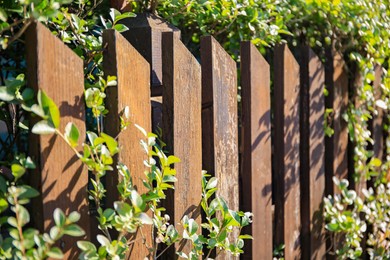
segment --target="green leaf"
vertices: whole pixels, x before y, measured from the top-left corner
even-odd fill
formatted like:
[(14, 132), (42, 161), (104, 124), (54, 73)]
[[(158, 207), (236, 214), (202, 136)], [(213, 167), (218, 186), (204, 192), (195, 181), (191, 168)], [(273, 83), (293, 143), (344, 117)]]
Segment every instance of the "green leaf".
[(12, 164), (11, 167), (12, 174), (15, 178), (16, 180), (22, 177), (24, 174), (26, 170), (24, 167), (18, 164)]
[(63, 233), (70, 236), (77, 237), (85, 235), (85, 233), (83, 229), (79, 226), (75, 224), (71, 224), (71, 225), (66, 226), (63, 231)]
[(327, 230), (328, 228), (328, 230), (333, 232), (338, 230), (339, 228), (339, 224), (337, 223), (329, 223), (325, 226)]
[(34, 90), (30, 88), (25, 88), (22, 93), (23, 100), (26, 101), (30, 100), (34, 98)]
[(47, 253), (48, 256), (52, 258), (59, 259), (63, 259), (64, 257), (64, 256), (61, 250), (57, 247), (52, 247)]
[(132, 204), (137, 211), (141, 211), (141, 212), (145, 210), (146, 205), (142, 198), (138, 193), (136, 190), (132, 190), (131, 193), (131, 200)]
[(138, 215), (138, 220), (139, 218), (142, 224), (152, 225), (153, 223), (152, 217), (151, 219), (146, 213), (142, 212)]
[(6, 12), (3, 8), (0, 8), (0, 20), (4, 22), (7, 22), (8, 16)]
[(131, 12), (127, 12), (122, 14), (121, 14), (115, 17), (114, 23), (116, 23), (121, 20), (127, 18), (137, 17), (136, 16), (136, 14)]
[(44, 111), (43, 110), (39, 105), (35, 104), (33, 105), (32, 105), (30, 109), (31, 111), (32, 112), (39, 116), (40, 117), (44, 119), (46, 119), (49, 117), (47, 116), (46, 116)]
[(1, 87), (0, 88), (0, 100), (7, 102), (13, 101), (16, 97), (15, 90), (16, 92), (16, 88), (13, 87), (9, 87), (3, 86)]
[(50, 116), (49, 117), (49, 120), (53, 125), (56, 129), (59, 128), (60, 122), (60, 113), (58, 108), (54, 101), (49, 97), (46, 95), (44, 91), (40, 90), (38, 93), (38, 101), (46, 115)]
[(66, 219), (65, 215), (61, 209), (60, 208), (56, 208), (54, 211), (53, 215), (54, 219), (54, 221), (57, 227), (61, 227), (64, 226)]
[(113, 162), (113, 160), (109, 152), (109, 151), (105, 145), (102, 145), (100, 157), (101, 158), (101, 162), (105, 165), (111, 165)]
[(116, 211), (117, 211), (119, 215), (126, 215), (130, 213), (131, 211), (131, 206), (125, 202), (121, 202), (117, 201), (118, 202), (114, 202), (114, 207)]
[(75, 222), (79, 221), (80, 217), (80, 213), (76, 212), (78, 211), (75, 211), (71, 212), (67, 218), (69, 222), (73, 223), (77, 223)]
[(29, 129), (28, 126), (26, 126), (23, 122), (19, 121), (18, 123), (18, 127), (22, 128), (20, 129), (28, 130)]
[(90, 143), (93, 147), (95, 147), (94, 143), (96, 138), (98, 138), (98, 137), (94, 132), (88, 131), (87, 134), (88, 139)]
[(242, 235), (240, 235), (239, 238), (242, 239), (252, 239), (254, 238), (250, 235), (246, 234)]
[(4, 198), (0, 198), (0, 213), (4, 212), (8, 207), (8, 204), (6, 199)]
[(189, 228), (190, 236), (191, 236), (196, 233), (198, 229), (198, 225), (194, 219), (189, 219), (188, 224), (188, 230)]
[(228, 225), (236, 226), (240, 226), (240, 218), (236, 211), (228, 209), (229, 213), (230, 217), (231, 215), (231, 219), (229, 220)]
[(29, 199), (34, 198), (38, 196), (39, 196), (39, 192), (35, 189), (27, 185), (22, 185), (21, 187), (22, 191), (18, 198), (21, 199)]
[(216, 177), (212, 177), (208, 182), (206, 188), (206, 190), (212, 189), (216, 187), (218, 182), (218, 179)]
[(99, 243), (103, 246), (108, 247), (110, 245), (110, 241), (104, 236), (99, 234), (100, 235), (96, 235), (98, 236), (96, 237)]
[(15, 217), (9, 217), (7, 220), (8, 224), (9, 224), (14, 227), (17, 228), (18, 226), (17, 221)]
[(49, 121), (43, 120), (35, 124), (31, 130), (32, 133), (40, 135), (52, 134), (55, 133), (55, 128)]
[(116, 76), (108, 76), (107, 79), (107, 86), (117, 86)]
[(72, 147), (76, 147), (78, 144), (79, 135), (80, 135), (79, 131), (75, 124), (71, 122), (70, 122), (66, 125), (65, 130), (65, 137), (66, 139)]
[(171, 155), (171, 156), (168, 157), (167, 161), (167, 165), (172, 165), (172, 164), (180, 162), (180, 159), (177, 157)]
[(116, 140), (112, 137), (104, 133), (101, 133), (101, 136), (104, 140), (106, 144), (108, 149), (109, 149), (111, 155), (113, 155), (117, 153), (119, 149), (118, 148), (118, 144)]
[(116, 24), (114, 27), (115, 30), (121, 33), (126, 31), (130, 29), (126, 26), (122, 24)]
[(120, 16), (121, 14), (119, 11), (113, 8), (110, 8), (110, 12), (109, 14), (113, 22), (115, 21), (116, 17)]
[(97, 249), (96, 248), (94, 244), (88, 241), (77, 241), (77, 244), (78, 248), (82, 250), (83, 251), (96, 252)]
[(17, 211), (20, 221), (20, 223), (22, 227), (28, 223), (30, 222), (30, 216), (26, 208), (20, 205), (17, 205), (15, 209)]

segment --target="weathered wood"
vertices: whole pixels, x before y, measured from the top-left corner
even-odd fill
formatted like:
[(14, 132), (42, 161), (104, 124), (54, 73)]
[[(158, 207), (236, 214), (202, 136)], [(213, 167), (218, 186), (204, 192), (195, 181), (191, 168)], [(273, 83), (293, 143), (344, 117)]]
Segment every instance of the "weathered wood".
[(275, 239), (276, 245), (285, 244), (285, 259), (300, 259), (301, 244), (300, 243), (300, 195), (299, 134), (299, 87), (300, 85), (299, 66), (292, 54), (286, 45), (279, 45), (275, 48), (274, 57), (274, 68), (275, 72), (274, 87), (274, 105), (275, 103), (274, 122), (275, 129), (274, 136), (274, 167), (276, 176), (275, 193)]
[(153, 96), (158, 96), (162, 95), (162, 52), (161, 48), (162, 34), (164, 32), (173, 32), (176, 38), (180, 38), (180, 30), (169, 24), (158, 16), (150, 13), (142, 13), (133, 18), (125, 19), (120, 22), (124, 24), (130, 29), (122, 34), (139, 52), (150, 64), (151, 90)]
[(321, 205), (325, 192), (325, 141), (323, 124), (325, 104), (324, 95), (325, 72), (323, 64), (309, 46), (302, 47), (300, 76), (301, 81), (300, 98), (300, 138), (301, 200), (302, 245), (302, 259), (324, 259), (326, 255), (325, 234)]
[(329, 126), (334, 130), (334, 134), (330, 137), (326, 137), (325, 150), (326, 161), (334, 163), (325, 164), (326, 180), (326, 194), (333, 194), (338, 191), (333, 182), (333, 175), (340, 179), (344, 178), (348, 180), (348, 133), (347, 124), (342, 117), (347, 110), (348, 102), (348, 75), (345, 67), (345, 63), (341, 55), (327, 48), (326, 54), (325, 73), (325, 82), (328, 91), (328, 95), (325, 99), (326, 108), (333, 110), (328, 119)]
[[(139, 193), (147, 191), (142, 182), (145, 177), (145, 166), (143, 162), (147, 157), (140, 145), (140, 140), (145, 138), (143, 135), (133, 124), (137, 124), (149, 132), (151, 131), (151, 123), (150, 84), (150, 69), (148, 63), (126, 39), (114, 30), (105, 30), (103, 34), (103, 46), (107, 46), (103, 58), (103, 63), (105, 76), (117, 76), (117, 86), (107, 88), (106, 108), (111, 112), (105, 119), (104, 126), (104, 131), (108, 134), (114, 137), (118, 136), (118, 143), (120, 147), (120, 152), (114, 161), (123, 163), (127, 165), (132, 175), (132, 179), (135, 186)], [(151, 257), (150, 252), (146, 246), (152, 247), (152, 238), (151, 225), (142, 227), (146, 240), (138, 239), (139, 243), (133, 243), (130, 249), (130, 257), (136, 259), (143, 259), (147, 256)], [(116, 168), (113, 172), (106, 175), (106, 206), (112, 208), (115, 201), (119, 200), (117, 186), (119, 177)], [(120, 133), (120, 118), (126, 106), (129, 106), (131, 124), (125, 130)], [(135, 239), (140, 238), (142, 234), (136, 234)]]
[(325, 160), (328, 162), (334, 162), (325, 164), (326, 180), (326, 194), (332, 194), (336, 191), (332, 179), (335, 175), (338, 179), (344, 178), (348, 178), (348, 154), (347, 150), (348, 144), (348, 133), (347, 124), (342, 117), (345, 112), (346, 112), (348, 104), (348, 76), (345, 67), (345, 63), (339, 53), (335, 53), (328, 49), (326, 53), (325, 74), (325, 84), (329, 94), (325, 98), (325, 105), (327, 109), (333, 109), (333, 112), (329, 116), (328, 123), (335, 133), (330, 137), (326, 137), (325, 146)]
[[(236, 63), (211, 35), (201, 38), (202, 83), (202, 135), (203, 169), (214, 175), (218, 178), (217, 195), (225, 199), (229, 207), (234, 210), (238, 210), (239, 206), (239, 202), (238, 143), (237, 91), (237, 80)], [(230, 258), (230, 255), (220, 254), (217, 258), (222, 259)], [(237, 237), (237, 232), (233, 232), (229, 239), (233, 239)]]
[[(377, 108), (378, 113), (375, 115), (373, 115), (372, 126), (372, 137), (374, 141), (373, 148), (374, 154), (373, 156), (381, 160), (383, 160), (384, 154), (384, 137), (383, 124), (384, 112), (382, 108), (378, 107)], [(381, 99), (382, 92), (381, 89), (382, 75), (383, 71), (381, 66), (377, 65), (375, 68), (375, 79), (373, 83), (373, 87), (375, 100), (377, 100)]]
[[(178, 224), (185, 214), (193, 218), (199, 223), (200, 219), (201, 179), (202, 163), (201, 140), (201, 69), (199, 63), (185, 47), (183, 43), (171, 32), (165, 32), (162, 37), (163, 91), (163, 139), (167, 145), (167, 150), (172, 154), (180, 158), (181, 162), (175, 165), (178, 180), (175, 184), (175, 188), (173, 198), (167, 198), (167, 210), (172, 219), (170, 222)], [(187, 253), (190, 251), (191, 245), (188, 243), (176, 245), (176, 250)], [(173, 255), (169, 255), (167, 259), (173, 259), (178, 256)]]
[[(327, 124), (334, 130), (334, 134), (330, 137), (325, 137), (325, 161), (330, 163), (325, 163), (325, 191), (326, 195), (333, 195), (337, 190), (333, 182), (333, 177), (335, 176), (340, 179), (344, 178), (348, 179), (348, 133), (347, 124), (341, 116), (346, 112), (348, 103), (348, 76), (345, 67), (345, 63), (341, 55), (329, 49), (326, 50), (325, 75), (325, 83), (328, 94), (325, 98), (325, 108), (334, 110), (327, 116)], [(332, 251), (334, 251), (336, 245), (333, 245), (334, 241), (331, 239), (327, 239), (327, 251), (330, 251), (326, 258), (333, 259)]]
[[(72, 211), (77, 211), (82, 215), (78, 223), (86, 232), (85, 239), (89, 239), (89, 220), (87, 200), (87, 194), (88, 172), (67, 143), (56, 135), (43, 135), (39, 136), (31, 134), (29, 141), (30, 153), (38, 166), (31, 176), (31, 183), (43, 194), (38, 198), (33, 200), (33, 206), (32, 217), (37, 227), (46, 233), (54, 225), (53, 218), (53, 211), (57, 208), (61, 208), (67, 215)], [(79, 128), (81, 140), (85, 135), (85, 108), (83, 95), (84, 87), (83, 61), (40, 23), (33, 23), (26, 32), (27, 52), (27, 72), (28, 86), (36, 90), (41, 89), (56, 103), (59, 108), (61, 116), (60, 131), (64, 131), (66, 124), (71, 121)], [(65, 253), (65, 259), (77, 259), (78, 249), (73, 245), (81, 238), (65, 236), (57, 243)], [(81, 145), (76, 148), (81, 150)]]
[(243, 259), (272, 259), (273, 248), (272, 243), (272, 195), (271, 130), (270, 77), (270, 68), (268, 64), (258, 51), (254, 45), (249, 42), (241, 42), (241, 75), (242, 121), (241, 140), (243, 148), (243, 153), (241, 157), (241, 170), (240, 172), (242, 183), (241, 182), (242, 206), (241, 210), (246, 211), (254, 213), (252, 225), (243, 233), (251, 233), (254, 239), (245, 242)]

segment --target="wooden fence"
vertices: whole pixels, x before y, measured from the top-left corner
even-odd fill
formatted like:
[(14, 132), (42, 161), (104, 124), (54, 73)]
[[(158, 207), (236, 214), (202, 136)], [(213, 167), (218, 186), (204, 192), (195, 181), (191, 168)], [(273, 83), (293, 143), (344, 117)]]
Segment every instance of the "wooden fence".
[[(103, 35), (104, 47), (104, 73), (117, 77), (118, 86), (107, 89), (107, 106), (111, 113), (104, 120), (104, 131), (114, 136), (120, 131), (118, 115), (127, 105), (131, 109), (131, 120), (151, 132), (152, 124), (162, 126), (163, 138), (169, 151), (182, 159), (176, 166), (178, 180), (165, 205), (175, 224), (187, 213), (200, 222), (201, 170), (206, 170), (218, 177), (218, 196), (224, 197), (231, 208), (254, 212), (253, 223), (246, 231), (253, 235), (253, 241), (246, 241), (244, 259), (272, 259), (273, 247), (285, 243), (285, 259), (324, 259), (326, 255), (326, 237), (320, 205), (324, 196), (335, 192), (331, 177), (348, 177), (348, 139), (347, 126), (342, 117), (348, 105), (348, 75), (340, 54), (329, 52), (324, 65), (309, 47), (299, 49), (299, 63), (286, 45), (279, 45), (274, 50), (273, 67), (268, 63), (250, 42), (242, 42), (240, 53), (241, 81), (237, 77), (237, 64), (211, 36), (204, 37), (201, 42), (200, 63), (186, 48), (180, 40), (180, 32), (168, 26), (144, 29), (131, 29), (123, 36), (112, 30), (106, 30)], [(86, 231), (86, 238), (94, 237), (98, 232), (94, 218), (89, 215), (87, 199), (88, 172), (65, 143), (54, 136), (30, 136), (30, 151), (38, 165), (30, 182), (42, 192), (42, 196), (34, 201), (33, 218), (37, 227), (46, 231), (52, 224), (52, 212), (57, 206), (67, 212), (77, 210), (82, 216), (79, 223)], [(40, 23), (31, 26), (26, 34), (28, 85), (36, 89), (43, 89), (58, 105), (62, 116), (61, 129), (71, 120), (85, 134), (84, 82), (82, 61)], [(118, 142), (122, 148), (116, 160), (126, 163), (132, 172), (135, 184), (141, 191), (144, 165), (139, 145), (140, 134), (130, 129), (118, 138)], [(64, 238), (59, 244), (68, 259), (76, 257), (75, 238)], [(107, 202), (111, 203), (117, 199), (115, 172), (106, 179), (108, 193)], [(374, 129), (378, 154), (382, 150), (381, 113), (375, 118)], [(327, 139), (324, 134), (324, 108), (332, 108), (333, 112), (326, 118), (336, 132)], [(145, 247), (135, 244), (131, 250), (131, 259), (140, 259), (149, 254)], [(242, 86), (241, 103), (237, 99), (237, 85)], [(179, 244), (176, 249), (188, 251), (190, 246)], [(162, 98), (155, 97), (151, 106), (151, 93), (155, 96), (162, 93)], [(230, 255), (220, 255), (218, 259), (230, 259)], [(324, 97), (325, 84), (330, 95)], [(273, 75), (273, 91), (271, 96), (271, 75)]]

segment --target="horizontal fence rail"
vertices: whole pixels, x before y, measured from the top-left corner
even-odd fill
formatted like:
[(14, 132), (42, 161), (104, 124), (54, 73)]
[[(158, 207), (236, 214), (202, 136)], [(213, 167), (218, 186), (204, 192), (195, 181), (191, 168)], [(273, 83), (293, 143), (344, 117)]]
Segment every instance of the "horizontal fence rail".
[[(200, 58), (194, 57), (180, 40), (180, 31), (169, 25), (163, 25), (151, 15), (143, 18), (133, 25), (129, 22), (128, 27), (135, 29), (123, 36), (114, 30), (107, 30), (102, 34), (105, 48), (103, 58), (105, 76), (117, 76), (117, 86), (106, 89), (108, 114), (104, 119), (104, 132), (116, 137), (121, 128), (119, 117), (128, 105), (130, 113), (130, 121), (143, 127), (148, 131), (162, 129), (162, 139), (167, 145), (164, 149), (182, 160), (174, 166), (179, 179), (163, 204), (171, 218), (171, 223), (177, 224), (187, 214), (201, 224), (202, 218), (200, 206), (202, 169), (219, 178), (217, 195), (224, 198), (231, 209), (254, 212), (253, 223), (243, 231), (252, 235), (254, 240), (246, 242), (242, 259), (272, 259), (273, 249), (284, 243), (284, 259), (331, 259), (326, 249), (332, 249), (334, 241), (326, 238), (322, 208), (323, 197), (338, 192), (332, 181), (332, 177), (347, 178), (353, 174), (347, 163), (353, 159), (348, 151), (354, 145), (348, 142), (347, 123), (342, 119), (348, 104), (348, 84), (354, 79), (348, 76), (342, 56), (329, 49), (324, 65), (309, 47), (304, 46), (291, 52), (286, 44), (276, 46), (273, 51), (274, 60), (266, 60), (250, 42), (242, 42), (241, 47), (240, 64), (236, 63), (212, 36), (201, 38)], [(30, 153), (39, 164), (29, 182), (43, 194), (33, 201), (33, 225), (46, 232), (53, 225), (52, 214), (57, 206), (67, 213), (75, 210), (81, 213), (80, 225), (86, 232), (84, 239), (94, 240), (99, 232), (93, 210), (89, 209), (87, 198), (88, 172), (65, 143), (54, 136), (38, 136), (30, 134)], [(33, 23), (26, 33), (28, 85), (36, 90), (42, 89), (58, 104), (61, 114), (61, 130), (69, 122), (74, 122), (80, 131), (80, 136), (85, 136), (85, 115), (83, 61), (40, 23)], [(129, 130), (118, 136), (120, 152), (113, 160), (125, 163), (130, 169), (136, 189), (143, 192), (144, 156), (138, 144), (142, 134), (134, 130)], [(379, 111), (370, 123), (375, 141), (373, 148), (376, 157), (383, 158), (383, 111)], [(104, 202), (111, 207), (118, 198), (118, 175), (115, 169), (106, 179), (107, 197)], [(76, 238), (64, 238), (59, 245), (65, 252), (66, 259), (77, 259)], [(151, 252), (142, 244), (133, 243), (128, 257), (134, 259), (152, 258)], [(189, 253), (192, 245), (178, 244), (166, 251), (165, 259), (173, 259), (177, 250)], [(377, 67), (373, 84), (375, 95), (380, 96), (381, 67)], [(325, 137), (323, 120), (327, 109), (332, 109), (325, 121), (334, 129), (333, 137)], [(142, 238), (142, 243), (152, 244), (154, 238), (150, 227), (147, 236)], [(235, 259), (230, 253), (216, 255), (218, 259)], [(238, 233), (233, 232), (229, 239), (238, 239)], [(325, 85), (329, 94), (324, 96)], [(238, 84), (242, 91), (238, 93)]]

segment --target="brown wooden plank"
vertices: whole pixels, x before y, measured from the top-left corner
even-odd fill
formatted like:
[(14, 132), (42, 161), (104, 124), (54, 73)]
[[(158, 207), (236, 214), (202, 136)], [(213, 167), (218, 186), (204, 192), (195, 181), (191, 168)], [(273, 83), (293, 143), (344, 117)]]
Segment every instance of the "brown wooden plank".
[[(201, 69), (199, 63), (186, 48), (182, 42), (171, 32), (165, 32), (162, 37), (163, 87), (163, 140), (166, 142), (168, 151), (181, 159), (180, 163), (175, 164), (178, 180), (175, 184), (174, 197), (170, 202), (167, 198), (167, 209), (172, 218), (171, 222), (177, 224), (185, 214), (193, 218), (200, 224), (200, 209), (199, 205), (201, 197), (201, 176), (202, 164), (201, 141)], [(176, 250), (188, 253), (191, 248), (190, 243), (176, 245)], [(175, 256), (171, 255), (167, 259), (174, 259)]]
[(325, 142), (323, 122), (324, 118), (325, 101), (323, 93), (324, 92), (325, 74), (324, 67), (322, 63), (310, 47), (304, 46), (302, 50), (300, 102), (300, 133), (301, 137), (300, 142), (301, 151), (300, 149), (301, 189), (301, 203), (302, 243), (302, 259), (324, 259), (326, 254), (324, 222), (323, 224), (321, 204), (325, 193)]
[[(377, 114), (373, 115), (372, 126), (372, 137), (374, 141), (373, 148), (374, 154), (373, 156), (381, 160), (383, 160), (384, 154), (384, 137), (383, 124), (384, 112), (382, 108), (378, 107), (376, 107), (376, 108), (378, 112)], [(374, 94), (375, 100), (377, 100), (381, 99), (382, 92), (381, 89), (382, 76), (383, 70), (382, 72), (382, 67), (378, 65), (378, 66), (375, 67), (375, 79), (373, 83)]]
[[(103, 45), (107, 47), (103, 57), (104, 72), (106, 76), (117, 76), (117, 86), (107, 88), (107, 93), (106, 106), (110, 113), (105, 119), (104, 126), (104, 131), (108, 134), (114, 137), (118, 135), (120, 131), (120, 116), (127, 105), (129, 108), (131, 125), (118, 136), (118, 143), (120, 147), (120, 152), (115, 160), (123, 163), (127, 165), (132, 175), (133, 182), (139, 193), (147, 191), (141, 181), (145, 178), (144, 171), (146, 170), (143, 161), (147, 158), (140, 145), (140, 140), (145, 138), (143, 135), (133, 124), (137, 124), (144, 128), (147, 132), (151, 132), (151, 123), (150, 84), (150, 69), (148, 63), (126, 39), (114, 30), (105, 30), (103, 34)], [(147, 256), (151, 257), (148, 247), (152, 248), (152, 237), (151, 226), (144, 226), (142, 229), (146, 239), (144, 240), (140, 239), (130, 247), (130, 257), (136, 259), (143, 259)], [(106, 201), (106, 206), (112, 208), (115, 201), (119, 200), (117, 188), (118, 180), (118, 174), (115, 168), (115, 172), (106, 175), (106, 188), (107, 192)], [(134, 239), (141, 238), (140, 231)]]
[(242, 123), (241, 138), (243, 149), (243, 153), (241, 159), (241, 190), (242, 198), (239, 200), (242, 201), (241, 210), (246, 211), (250, 211), (254, 214), (252, 225), (247, 229), (254, 238), (253, 240), (245, 241), (244, 254), (241, 258), (246, 259), (272, 259), (273, 248), (272, 243), (272, 195), (271, 130), (270, 77), (270, 68), (268, 64), (252, 43), (248, 42), (241, 42), (241, 81)]
[[(238, 139), (237, 95), (237, 80), (236, 63), (212, 36), (206, 36), (201, 39), (202, 82), (202, 135), (203, 169), (214, 175), (218, 178), (217, 195), (225, 199), (230, 209), (238, 210), (239, 206)], [(223, 259), (230, 258), (230, 255), (219, 254), (218, 258)], [(233, 232), (229, 239), (235, 239), (239, 233)]]
[[(333, 195), (337, 190), (333, 182), (333, 177), (335, 176), (340, 179), (343, 178), (348, 179), (348, 133), (347, 124), (341, 116), (346, 112), (348, 103), (348, 77), (344, 62), (341, 55), (329, 49), (326, 50), (325, 73), (325, 83), (328, 94), (325, 98), (325, 105), (326, 109), (333, 109), (333, 112), (327, 117), (328, 125), (334, 130), (334, 134), (330, 137), (325, 137), (325, 161), (330, 163), (325, 163), (325, 191), (326, 195)], [(328, 238), (327, 243), (327, 259), (334, 259), (334, 252), (336, 245), (333, 245), (333, 240)]]
[[(81, 162), (77, 158), (68, 144), (55, 135), (48, 135), (38, 136), (31, 133), (30, 140), (30, 153), (37, 164), (37, 168), (31, 176), (32, 184), (42, 192), (42, 196), (34, 200), (34, 208), (32, 215), (37, 226), (48, 233), (49, 228), (54, 225), (53, 218), (53, 212), (55, 208), (61, 208), (67, 215), (72, 211), (78, 211), (82, 216), (78, 223), (86, 232), (86, 239), (89, 239), (89, 220), (87, 200), (87, 194), (88, 172)], [(61, 116), (60, 131), (64, 131), (66, 124), (71, 121), (76, 124), (80, 132), (80, 143), (85, 135), (85, 108), (83, 95), (84, 87), (83, 61), (40, 23), (34, 23), (29, 28), (26, 34), (27, 50), (27, 69), (28, 85), (36, 90), (40, 89), (53, 99), (59, 108)], [(65, 251), (65, 259), (77, 259), (77, 250), (74, 243), (81, 238), (65, 236), (59, 242), (60, 248)], [(77, 148), (81, 150), (81, 145)]]
[(274, 58), (274, 105), (275, 103), (274, 122), (275, 129), (274, 136), (274, 167), (276, 176), (275, 193), (275, 238), (276, 246), (285, 243), (285, 259), (300, 259), (300, 196), (299, 133), (299, 87), (300, 85), (299, 66), (292, 54), (286, 45), (279, 45), (275, 47)]
[(328, 91), (328, 96), (326, 96), (325, 101), (326, 108), (333, 109), (333, 111), (329, 118), (329, 122), (334, 131), (333, 136), (326, 138), (325, 147), (325, 160), (330, 163), (325, 164), (326, 180), (326, 194), (332, 194), (335, 192), (335, 188), (332, 179), (335, 175), (338, 179), (344, 178), (348, 178), (348, 153), (347, 149), (348, 145), (348, 133), (347, 124), (342, 117), (345, 112), (346, 112), (348, 104), (348, 76), (345, 67), (345, 63), (339, 53), (336, 53), (328, 49), (326, 53), (325, 74), (325, 84)]
[(122, 20), (121, 23), (125, 24), (130, 29), (122, 34), (139, 52), (150, 64), (151, 90), (153, 96), (162, 96), (162, 61), (161, 57), (162, 53), (161, 46), (162, 48), (162, 32), (174, 32), (176, 37), (180, 38), (180, 30), (165, 21), (157, 15), (150, 13), (139, 13), (136, 17)]

